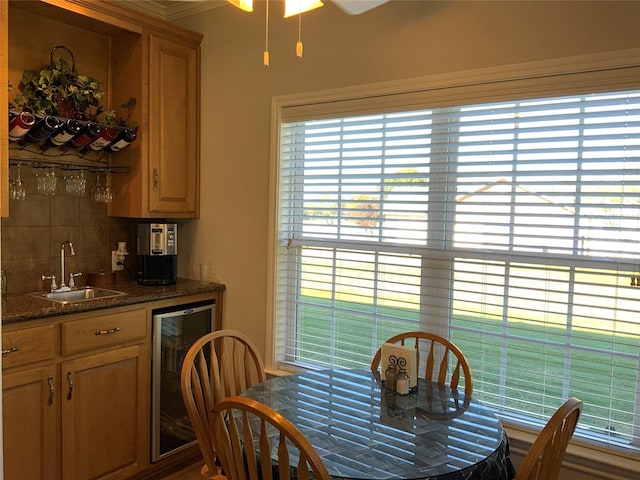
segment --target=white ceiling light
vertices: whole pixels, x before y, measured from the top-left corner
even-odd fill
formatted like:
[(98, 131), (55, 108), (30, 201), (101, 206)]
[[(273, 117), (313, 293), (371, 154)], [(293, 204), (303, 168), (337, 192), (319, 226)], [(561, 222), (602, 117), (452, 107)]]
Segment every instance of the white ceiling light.
[(323, 6), (324, 4), (319, 0), (285, 0), (285, 7), (284, 18), (288, 18), (292, 16), (301, 14), (306, 12)]
[(253, 10), (253, 0), (228, 0), (228, 2), (237, 7), (243, 10), (248, 12), (252, 12)]

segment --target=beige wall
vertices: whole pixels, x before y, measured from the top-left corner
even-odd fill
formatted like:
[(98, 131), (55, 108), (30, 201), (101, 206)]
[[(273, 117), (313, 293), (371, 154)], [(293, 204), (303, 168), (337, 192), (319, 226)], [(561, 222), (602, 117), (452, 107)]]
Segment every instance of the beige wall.
[(303, 16), (302, 33), (305, 51), (303, 60), (296, 57), (297, 19), (281, 19), (282, 4), (272, 0), (270, 30), (271, 67), (263, 67), (265, 3), (258, 1), (252, 15), (227, 5), (177, 22), (204, 35), (202, 47), (202, 214), (198, 221), (183, 222), (180, 227), (181, 275), (197, 278), (197, 264), (203, 261), (211, 262), (213, 272), (227, 284), (224, 325), (247, 333), (265, 354), (265, 338), (270, 134), (270, 102), (272, 96), (370, 83), (530, 61), (640, 47), (640, 2), (569, 2), (393, 1), (362, 15), (348, 16), (328, 0), (322, 8)]
[[(327, 0), (326, 6), (303, 17), (302, 32), (305, 51), (303, 60), (296, 57), (297, 19), (280, 19), (281, 4), (272, 0), (270, 36), (271, 67), (262, 66), (264, 43), (264, 2), (258, 2), (252, 15), (227, 5), (177, 22), (204, 35), (202, 54), (202, 212), (199, 221), (183, 222), (180, 227), (180, 275), (197, 278), (197, 264), (203, 261), (211, 262), (216, 276), (227, 284), (224, 326), (246, 332), (265, 354), (265, 342), (270, 142), (270, 104), (272, 96), (356, 85), (472, 69), (640, 47), (640, 2), (569, 2), (393, 1), (363, 15), (349, 17)], [(585, 478), (615, 478), (607, 474), (600, 476), (573, 471), (562, 476), (577, 480)]]

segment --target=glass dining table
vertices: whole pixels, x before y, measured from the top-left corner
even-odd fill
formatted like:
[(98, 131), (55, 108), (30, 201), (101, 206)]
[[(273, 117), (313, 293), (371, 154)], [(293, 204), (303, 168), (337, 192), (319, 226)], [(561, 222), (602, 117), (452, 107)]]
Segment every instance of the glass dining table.
[(322, 458), (331, 476), (336, 479), (381, 480), (398, 479), (419, 480), (511, 480), (515, 474), (509, 455), (508, 439), (499, 420), (490, 408), (463, 393), (420, 379), (416, 390), (406, 395), (400, 395), (385, 387), (378, 373), (367, 370), (323, 370), (304, 372), (270, 379), (246, 390), (242, 395), (259, 401), (271, 407), (293, 423), (307, 438)]

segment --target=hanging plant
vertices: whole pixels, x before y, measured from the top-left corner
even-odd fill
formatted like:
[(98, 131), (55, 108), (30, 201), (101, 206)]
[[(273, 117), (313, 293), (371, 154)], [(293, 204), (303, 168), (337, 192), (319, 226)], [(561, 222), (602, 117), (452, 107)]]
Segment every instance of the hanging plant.
[[(72, 52), (64, 46), (56, 46), (51, 51), (51, 62), (49, 66), (39, 70), (24, 70), (19, 87), (20, 92), (15, 98), (15, 103), (19, 108), (37, 115), (50, 115), (81, 120), (90, 120), (113, 125), (122, 124), (123, 119), (113, 110), (105, 109), (101, 103), (105, 93), (100, 89), (100, 84), (96, 79), (80, 74), (75, 67), (75, 60)], [(63, 58), (54, 59), (54, 54), (58, 48), (64, 50), (71, 56), (71, 65)], [(135, 105), (135, 97), (127, 102)]]

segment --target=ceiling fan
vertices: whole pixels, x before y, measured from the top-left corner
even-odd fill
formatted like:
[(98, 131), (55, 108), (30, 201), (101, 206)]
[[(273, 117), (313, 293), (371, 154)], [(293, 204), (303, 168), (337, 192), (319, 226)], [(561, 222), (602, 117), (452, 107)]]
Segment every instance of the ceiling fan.
[(357, 15), (378, 7), (379, 6), (391, 0), (332, 0), (334, 4), (335, 4), (349, 15)]
[[(350, 15), (357, 15), (375, 8), (391, 0), (330, 0), (345, 12)], [(181, 1), (191, 2), (206, 1), (208, 0), (178, 0)], [(222, 0), (215, 3), (225, 4), (227, 0)], [(164, 2), (168, 4), (172, 2)]]
[(362, 13), (367, 12), (391, 0), (331, 0), (346, 13), (350, 15), (358, 15)]

